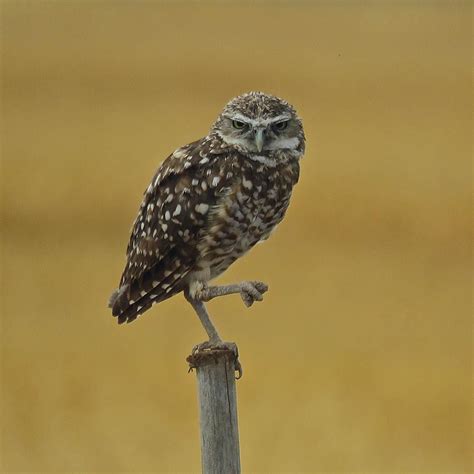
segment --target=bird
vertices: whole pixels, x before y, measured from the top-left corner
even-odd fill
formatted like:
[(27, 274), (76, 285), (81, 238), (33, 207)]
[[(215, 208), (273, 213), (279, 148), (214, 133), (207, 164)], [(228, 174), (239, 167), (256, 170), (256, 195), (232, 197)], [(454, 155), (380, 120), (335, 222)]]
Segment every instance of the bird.
[(221, 338), (209, 315), (205, 303), (217, 297), (238, 293), (247, 307), (262, 299), (269, 286), (261, 281), (244, 281), (233, 284), (217, 286), (209, 284), (258, 243), (266, 240), (282, 220), (288, 208), (293, 188), (299, 179), (301, 159), (305, 150), (305, 136), (302, 122), (293, 106), (285, 100), (270, 94), (254, 91), (237, 96), (228, 102), (211, 127), (207, 136), (176, 149), (160, 166), (146, 190), (132, 229), (126, 253), (127, 261), (117, 289), (110, 296), (109, 305), (119, 324), (132, 322), (155, 304), (181, 293), (195, 310), (208, 336), (208, 340), (196, 346), (196, 351), (230, 347)]

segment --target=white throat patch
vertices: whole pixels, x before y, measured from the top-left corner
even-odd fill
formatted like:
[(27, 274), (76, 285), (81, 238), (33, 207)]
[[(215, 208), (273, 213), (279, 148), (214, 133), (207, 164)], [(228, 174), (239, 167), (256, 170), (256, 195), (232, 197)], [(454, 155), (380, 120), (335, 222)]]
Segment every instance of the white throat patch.
[(292, 150), (296, 149), (299, 145), (300, 141), (297, 137), (292, 137), (294, 138), (279, 138), (275, 140), (274, 140), (268, 145), (264, 147), (264, 149), (269, 150), (281, 150), (285, 149)]
[(273, 157), (269, 157), (261, 155), (249, 155), (248, 158), (254, 161), (256, 161), (269, 167), (275, 167), (277, 164), (277, 159)]

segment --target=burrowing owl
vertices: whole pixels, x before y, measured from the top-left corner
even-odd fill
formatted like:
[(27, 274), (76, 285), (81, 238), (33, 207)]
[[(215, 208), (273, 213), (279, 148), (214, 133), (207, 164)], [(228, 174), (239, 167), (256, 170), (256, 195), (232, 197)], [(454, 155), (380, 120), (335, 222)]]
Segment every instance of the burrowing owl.
[(118, 288), (110, 297), (110, 306), (119, 323), (131, 322), (153, 305), (181, 292), (195, 309), (209, 337), (206, 347), (219, 346), (223, 343), (209, 318), (204, 303), (218, 296), (240, 294), (247, 307), (260, 300), (268, 288), (263, 282), (251, 281), (225, 286), (208, 286), (209, 281), (221, 274), (236, 260), (268, 236), (285, 215), (293, 188), (299, 178), (299, 161), (305, 149), (305, 138), (301, 120), (292, 106), (280, 98), (259, 92), (251, 92), (232, 99), (224, 108), (206, 137), (179, 148), (163, 162), (146, 191), (133, 227), (127, 250), (127, 262)]

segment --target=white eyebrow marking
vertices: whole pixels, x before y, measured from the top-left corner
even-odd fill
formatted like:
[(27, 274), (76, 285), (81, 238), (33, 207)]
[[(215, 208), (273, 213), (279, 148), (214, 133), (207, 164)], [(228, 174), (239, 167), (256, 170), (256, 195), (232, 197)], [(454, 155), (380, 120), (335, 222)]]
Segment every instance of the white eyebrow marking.
[(236, 113), (228, 117), (228, 119), (241, 121), (253, 126), (266, 126), (270, 124), (270, 123), (274, 123), (286, 120), (290, 120), (292, 118), (288, 114), (284, 114), (274, 117), (267, 119), (252, 119), (243, 115), (239, 113)]

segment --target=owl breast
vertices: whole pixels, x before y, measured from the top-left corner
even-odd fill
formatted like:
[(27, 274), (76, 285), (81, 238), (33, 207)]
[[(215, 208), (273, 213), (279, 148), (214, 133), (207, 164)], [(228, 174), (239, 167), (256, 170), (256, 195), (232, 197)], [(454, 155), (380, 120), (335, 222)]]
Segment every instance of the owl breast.
[(233, 179), (227, 182), (225, 187), (220, 190), (220, 199), (210, 212), (209, 219), (209, 224), (198, 245), (200, 257), (196, 270), (201, 271), (208, 269), (209, 278), (214, 278), (223, 272), (236, 260), (245, 254), (257, 243), (266, 240), (275, 227), (283, 218), (288, 207), (293, 187), (298, 180), (299, 166), (297, 161), (271, 167), (246, 159), (235, 161), (232, 165), (232, 172), (222, 170), (222, 174), (227, 176), (232, 175)]

